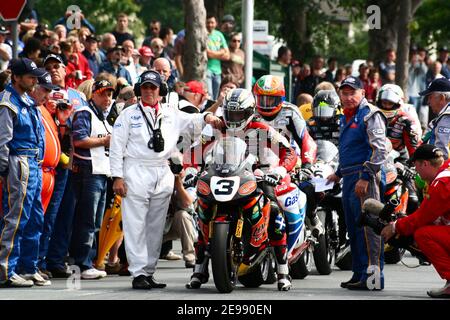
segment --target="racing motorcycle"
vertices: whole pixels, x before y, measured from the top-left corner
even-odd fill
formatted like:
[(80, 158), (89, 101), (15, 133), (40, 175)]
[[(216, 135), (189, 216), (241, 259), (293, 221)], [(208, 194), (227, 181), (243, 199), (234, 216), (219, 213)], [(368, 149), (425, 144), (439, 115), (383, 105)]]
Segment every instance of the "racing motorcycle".
[[(332, 142), (325, 140), (317, 140), (317, 161), (312, 167), (313, 177), (308, 181), (316, 187), (315, 195), (317, 204), (316, 213), (325, 229), (324, 240), (324, 249), (327, 261), (327, 264), (321, 264), (321, 258), (318, 254), (314, 256), (314, 261), (320, 274), (329, 274), (331, 270), (330, 266), (334, 264), (343, 270), (351, 270), (351, 255), (349, 242), (346, 236), (342, 205), (342, 191), (341, 184), (335, 184), (333, 187), (326, 190), (319, 189), (315, 186), (319, 180), (324, 179), (331, 174), (336, 171), (338, 164), (338, 149)], [(337, 214), (339, 209), (341, 215)]]
[[(218, 291), (222, 293), (228, 293), (234, 290), (238, 280), (246, 287), (258, 287), (266, 281), (274, 260), (273, 249), (269, 246), (268, 229), (270, 214), (270, 201), (257, 186), (257, 182), (262, 178), (253, 175), (253, 168), (257, 159), (251, 153), (246, 157), (247, 144), (242, 140), (235, 137), (224, 137), (217, 142), (211, 152), (205, 159), (206, 165), (197, 182), (197, 194), (199, 198), (199, 215), (203, 214), (200, 210), (211, 210), (212, 216), (209, 226), (209, 235), (202, 230), (204, 238), (207, 243), (206, 259), (211, 259), (211, 264), (214, 282)], [(243, 273), (239, 271), (245, 252), (257, 247), (257, 254), (251, 254), (249, 268)], [(249, 222), (252, 214), (260, 214), (260, 219), (253, 228)]]

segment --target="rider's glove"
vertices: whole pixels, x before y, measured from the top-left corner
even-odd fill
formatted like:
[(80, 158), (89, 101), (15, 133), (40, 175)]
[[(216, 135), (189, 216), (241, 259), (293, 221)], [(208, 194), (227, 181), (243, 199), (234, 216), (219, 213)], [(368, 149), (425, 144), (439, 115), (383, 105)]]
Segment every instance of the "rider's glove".
[(268, 183), (269, 185), (276, 186), (281, 179), (281, 176), (277, 174), (273, 173), (269, 173), (264, 176), (264, 181)]
[(311, 167), (305, 167), (301, 169), (302, 176), (302, 180), (310, 180), (314, 177), (314, 173)]
[(277, 167), (272, 170), (272, 171), (268, 173), (264, 176), (264, 180), (269, 184), (275, 186), (276, 186), (281, 179), (283, 179), (287, 172), (287, 170), (283, 167)]
[(186, 188), (190, 187), (194, 187), (197, 181), (198, 177), (198, 171), (197, 169), (192, 167), (189, 167), (185, 169), (185, 175), (183, 181), (183, 186)]

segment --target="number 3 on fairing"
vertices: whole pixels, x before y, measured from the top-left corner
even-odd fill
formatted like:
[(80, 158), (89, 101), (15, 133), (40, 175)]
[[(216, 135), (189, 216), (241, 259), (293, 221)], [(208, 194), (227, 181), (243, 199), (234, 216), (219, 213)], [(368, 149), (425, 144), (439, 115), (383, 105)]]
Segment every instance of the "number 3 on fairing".
[(225, 178), (215, 176), (211, 178), (210, 186), (213, 194), (216, 200), (222, 202), (231, 201), (237, 192), (239, 188), (240, 184), (240, 179), (238, 176), (234, 177), (229, 177)]
[(217, 195), (229, 195), (232, 193), (235, 182), (231, 180), (221, 180), (216, 183), (217, 188), (214, 190), (214, 194)]

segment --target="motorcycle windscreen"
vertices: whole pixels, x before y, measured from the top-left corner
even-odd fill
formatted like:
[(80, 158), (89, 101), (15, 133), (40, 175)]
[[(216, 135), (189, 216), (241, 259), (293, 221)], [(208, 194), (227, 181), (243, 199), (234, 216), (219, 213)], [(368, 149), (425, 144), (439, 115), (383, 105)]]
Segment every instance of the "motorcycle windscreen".
[(325, 162), (325, 163), (329, 163), (333, 161), (337, 161), (338, 159), (338, 149), (332, 142), (325, 140), (318, 140), (316, 141), (317, 147), (317, 159), (319, 159)]
[(246, 158), (247, 144), (243, 140), (239, 138), (230, 136), (227, 136), (220, 139), (215, 145), (210, 154), (208, 164), (212, 164), (216, 165), (216, 167), (220, 172), (220, 167), (226, 166), (232, 171), (236, 171)]

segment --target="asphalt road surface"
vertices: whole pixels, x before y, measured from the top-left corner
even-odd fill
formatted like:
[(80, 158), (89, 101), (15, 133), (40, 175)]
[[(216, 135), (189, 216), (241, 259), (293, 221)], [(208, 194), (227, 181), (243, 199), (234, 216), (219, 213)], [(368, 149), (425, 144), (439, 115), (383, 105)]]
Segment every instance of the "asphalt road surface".
[[(385, 266), (385, 290), (376, 292), (360, 291), (352, 291), (340, 288), (340, 282), (348, 280), (351, 276), (351, 271), (342, 271), (335, 267), (330, 275), (324, 276), (317, 274), (313, 266), (313, 270), (304, 280), (293, 280), (293, 288), (287, 292), (279, 292), (275, 284), (262, 286), (255, 289), (246, 288), (239, 284), (231, 294), (221, 294), (216, 290), (212, 278), (198, 290), (189, 290), (184, 287), (190, 277), (192, 270), (185, 268), (183, 261), (172, 261), (160, 260), (155, 277), (158, 281), (167, 283), (167, 287), (163, 289), (153, 289), (148, 291), (136, 290), (131, 289), (131, 278), (112, 275), (100, 280), (80, 280), (78, 290), (64, 279), (52, 279), (52, 285), (47, 287), (19, 288), (0, 289), (0, 300), (15, 300), (19, 299), (32, 300), (170, 300), (286, 300), (390, 300), (429, 299), (425, 292), (430, 289), (442, 287), (445, 283), (438, 275), (432, 266), (420, 266), (416, 268), (407, 268), (401, 263)], [(407, 255), (402, 261), (411, 266), (418, 266), (418, 260)], [(174, 241), (175, 253), (180, 253), (179, 241)]]

